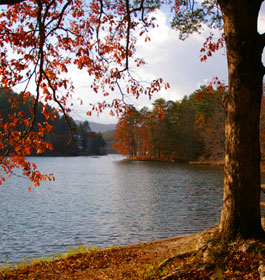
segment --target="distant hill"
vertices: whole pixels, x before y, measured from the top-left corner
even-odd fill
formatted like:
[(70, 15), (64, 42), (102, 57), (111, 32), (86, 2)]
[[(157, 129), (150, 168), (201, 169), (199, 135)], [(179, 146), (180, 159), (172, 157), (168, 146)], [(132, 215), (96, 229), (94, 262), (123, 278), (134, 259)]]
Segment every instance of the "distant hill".
[(94, 122), (89, 121), (89, 123), (91, 130), (98, 133), (98, 132), (102, 132), (102, 133), (107, 131), (114, 130), (115, 130), (116, 124), (102, 124)]

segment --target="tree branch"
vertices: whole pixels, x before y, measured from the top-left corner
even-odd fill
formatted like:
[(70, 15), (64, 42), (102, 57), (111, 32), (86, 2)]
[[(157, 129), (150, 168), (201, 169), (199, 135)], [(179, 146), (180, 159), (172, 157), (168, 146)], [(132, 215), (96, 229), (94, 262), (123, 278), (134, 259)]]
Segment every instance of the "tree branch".
[(131, 19), (130, 11), (129, 0), (126, 0), (126, 5), (127, 21), (127, 29), (126, 34), (127, 32), (126, 41), (126, 62), (125, 69), (127, 69), (128, 71), (129, 65), (129, 52), (130, 36)]
[(57, 99), (56, 95), (56, 91), (50, 79), (45, 71), (43, 73), (53, 93), (53, 100), (57, 103), (60, 108), (62, 112), (67, 125), (69, 129), (70, 136), (68, 141), (66, 145), (66, 146), (70, 145), (71, 142), (73, 138), (73, 129), (70, 123), (70, 121), (68, 115), (66, 113), (65, 109), (58, 99)]
[[(58, 19), (58, 21), (55, 27), (48, 32), (47, 37), (51, 34), (56, 30), (59, 29), (61, 23), (66, 9), (69, 5), (71, 2), (72, 1), (67, 1), (67, 2), (63, 7), (59, 15), (58, 15), (47, 23), (46, 26), (50, 25), (52, 22)], [(47, 11), (48, 13), (48, 8)]]

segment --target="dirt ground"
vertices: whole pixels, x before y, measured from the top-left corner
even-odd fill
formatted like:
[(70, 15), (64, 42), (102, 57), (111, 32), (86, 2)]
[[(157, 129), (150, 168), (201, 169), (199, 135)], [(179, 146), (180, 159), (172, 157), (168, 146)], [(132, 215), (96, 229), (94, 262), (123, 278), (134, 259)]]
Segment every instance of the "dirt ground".
[(87, 279), (91, 280), (112, 279), (118, 280), (131, 279), (144, 279), (153, 266), (157, 265), (167, 258), (179, 253), (183, 253), (194, 249), (199, 246), (203, 239), (207, 239), (212, 228), (203, 232), (181, 236), (123, 247), (103, 250), (99, 250), (95, 252), (83, 254), (79, 254), (65, 258), (47, 262), (44, 261), (29, 265), (24, 265), (13, 270), (0, 269), (0, 279), (24, 279), (22, 280), (31, 279), (78, 279), (82, 280)]

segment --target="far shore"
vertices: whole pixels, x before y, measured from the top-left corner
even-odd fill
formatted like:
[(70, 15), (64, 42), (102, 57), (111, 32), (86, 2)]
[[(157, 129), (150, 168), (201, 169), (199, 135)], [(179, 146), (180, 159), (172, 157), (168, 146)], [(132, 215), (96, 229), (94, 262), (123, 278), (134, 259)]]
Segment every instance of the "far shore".
[(192, 165), (204, 165), (219, 166), (224, 166), (224, 160), (209, 160), (205, 161), (190, 161), (189, 164)]
[(188, 161), (185, 159), (180, 157), (168, 155), (160, 156), (150, 156), (146, 155), (144, 156), (131, 156), (123, 159), (123, 160), (128, 161), (150, 161), (169, 162), (182, 162), (187, 163), (191, 165), (206, 165), (219, 166), (223, 166), (224, 164), (224, 160), (214, 160), (196, 161)]
[[(218, 166), (224, 166), (224, 161), (223, 159), (217, 160), (212, 160), (192, 161), (188, 161), (183, 159), (183, 158), (171, 156), (162, 156), (158, 157), (152, 156), (132, 156), (134, 157), (129, 157), (122, 159), (125, 161), (148, 161), (167, 162), (182, 162), (187, 163), (191, 165), (199, 165)], [(260, 168), (261, 172), (265, 172), (265, 163), (263, 160), (260, 164)]]

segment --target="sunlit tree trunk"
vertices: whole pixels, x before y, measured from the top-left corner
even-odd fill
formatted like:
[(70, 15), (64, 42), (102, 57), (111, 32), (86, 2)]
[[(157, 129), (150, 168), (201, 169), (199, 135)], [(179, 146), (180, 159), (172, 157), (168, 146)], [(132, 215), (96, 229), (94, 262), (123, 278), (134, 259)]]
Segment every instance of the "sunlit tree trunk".
[(224, 239), (234, 239), (237, 237), (245, 238), (252, 237), (263, 232), (261, 225), (260, 208), (260, 155), (259, 128), (260, 110), (264, 69), (261, 61), (263, 48), (262, 37), (257, 31), (257, 20), (261, 2), (256, 0), (235, 0), (231, 1), (225, 0), (218, 0), (223, 13), (229, 73), (229, 92), (223, 101), (226, 113), (225, 120), (225, 129), (226, 143), (224, 177), (224, 192), (222, 214), (219, 229), (220, 236)]

